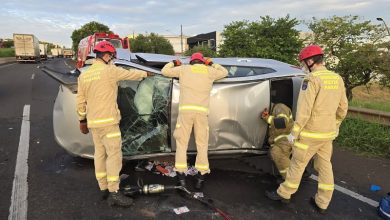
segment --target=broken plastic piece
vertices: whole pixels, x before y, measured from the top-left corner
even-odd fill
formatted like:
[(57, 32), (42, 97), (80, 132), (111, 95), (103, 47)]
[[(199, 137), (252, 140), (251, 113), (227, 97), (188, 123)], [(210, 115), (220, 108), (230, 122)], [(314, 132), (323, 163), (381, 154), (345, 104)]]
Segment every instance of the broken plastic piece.
[(377, 185), (371, 185), (371, 186), (370, 190), (376, 192), (376, 191), (380, 191), (381, 189), (381, 187)]
[(173, 209), (176, 214), (179, 215), (183, 213), (186, 213), (190, 211), (188, 208), (189, 207), (184, 206), (182, 207), (181, 207)]

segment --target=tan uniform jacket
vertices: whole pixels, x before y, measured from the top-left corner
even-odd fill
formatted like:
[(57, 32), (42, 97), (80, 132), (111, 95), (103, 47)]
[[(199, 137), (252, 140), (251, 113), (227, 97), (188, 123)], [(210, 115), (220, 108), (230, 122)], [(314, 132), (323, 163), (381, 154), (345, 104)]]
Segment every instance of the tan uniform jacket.
[(98, 59), (88, 70), (80, 75), (78, 79), (77, 108), (77, 112), (80, 120), (87, 119), (89, 129), (92, 128), (104, 127), (109, 125), (118, 124), (120, 120), (120, 112), (117, 105), (118, 81), (125, 80), (140, 80), (146, 77), (147, 73), (144, 71), (132, 69), (133, 70), (128, 70), (112, 65), (108, 65)]
[[(278, 142), (283, 140), (287, 142), (287, 137), (291, 132), (294, 122), (293, 120), (291, 111), (289, 107), (281, 103), (278, 103), (273, 107), (272, 114), (268, 116), (268, 117), (264, 119), (269, 125), (269, 137), (268, 141), (271, 145)], [(278, 124), (281, 124), (282, 126), (278, 126)]]
[(174, 67), (173, 62), (169, 62), (171, 63), (166, 64), (162, 70), (162, 75), (170, 77), (178, 77), (180, 82), (180, 90), (179, 111), (197, 112), (203, 114), (208, 114), (209, 110), (209, 105), (210, 93), (214, 81), (223, 78), (227, 76), (228, 72), (225, 68), (218, 64), (213, 64), (213, 66), (207, 66), (203, 64), (185, 65)]
[(293, 128), (292, 135), (296, 137), (302, 137), (326, 140), (333, 140), (336, 136), (337, 131), (342, 121), (346, 116), (348, 108), (348, 101), (346, 97), (344, 82), (339, 75), (326, 69), (313, 72), (307, 75), (302, 83), (301, 90), (299, 96), (295, 123)]

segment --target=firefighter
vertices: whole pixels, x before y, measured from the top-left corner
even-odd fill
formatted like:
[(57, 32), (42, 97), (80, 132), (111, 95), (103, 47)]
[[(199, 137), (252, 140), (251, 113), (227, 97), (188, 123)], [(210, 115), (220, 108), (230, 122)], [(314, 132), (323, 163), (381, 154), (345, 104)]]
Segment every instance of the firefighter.
[(122, 165), (121, 138), (121, 133), (119, 128), (120, 114), (117, 104), (117, 98), (118, 82), (122, 80), (141, 80), (149, 75), (147, 72), (133, 69), (127, 70), (111, 65), (111, 60), (116, 56), (116, 50), (112, 44), (106, 41), (102, 41), (95, 46), (93, 52), (96, 53), (96, 60), (90, 68), (78, 77), (77, 110), (80, 122), (80, 129), (82, 133), (87, 134), (91, 129), (95, 150), (94, 157), (95, 173), (103, 199), (108, 199), (109, 205), (128, 206), (132, 204), (132, 199), (119, 192), (119, 175)]
[(187, 149), (190, 136), (193, 126), (197, 148), (197, 153), (195, 167), (199, 172), (196, 176), (196, 180), (195, 189), (201, 189), (205, 180), (205, 174), (210, 173), (208, 157), (208, 149), (209, 129), (208, 124), (209, 102), (210, 94), (212, 87), (214, 81), (226, 77), (228, 73), (226, 69), (219, 64), (215, 64), (209, 59), (205, 59), (201, 53), (194, 53), (191, 57), (189, 65), (181, 65), (180, 60), (175, 60), (166, 64), (162, 70), (162, 75), (169, 77), (175, 77), (179, 78), (180, 88), (179, 113), (174, 134), (176, 142), (175, 168), (178, 173), (178, 179), (179, 185), (185, 186), (185, 173), (187, 170)]
[(270, 155), (276, 166), (279, 172), (281, 179), (279, 177), (277, 182), (282, 182), (282, 179), (284, 180), (290, 163), (290, 158), (292, 147), (287, 138), (290, 133), (294, 123), (291, 110), (289, 107), (282, 103), (278, 103), (273, 106), (271, 116), (266, 108), (262, 113), (261, 117), (265, 122), (269, 124), (269, 131), (268, 135), (269, 137), (268, 141), (271, 146)]
[(302, 83), (298, 100), (296, 118), (292, 131), (288, 138), (293, 145), (293, 150), (292, 157), (285, 181), (280, 185), (277, 191), (267, 191), (266, 196), (271, 199), (288, 203), (292, 195), (297, 191), (305, 168), (312, 157), (314, 157), (314, 167), (319, 172), (318, 181), (318, 189), (315, 197), (311, 197), (311, 203), (317, 211), (324, 214), (331, 200), (334, 189), (334, 180), (331, 161), (332, 151), (332, 141), (336, 138), (340, 124), (345, 117), (347, 113), (348, 106), (343, 79), (337, 74), (326, 69), (323, 58), (324, 53), (320, 47), (316, 45), (311, 45), (303, 48), (299, 55), (299, 59), (306, 75)]

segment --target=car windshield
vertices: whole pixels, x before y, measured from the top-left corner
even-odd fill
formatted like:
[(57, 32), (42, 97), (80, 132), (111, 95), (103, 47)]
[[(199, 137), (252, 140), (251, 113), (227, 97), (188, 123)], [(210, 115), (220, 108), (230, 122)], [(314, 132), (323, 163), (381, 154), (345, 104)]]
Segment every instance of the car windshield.
[(124, 156), (139, 154), (165, 152), (170, 152), (171, 149), (168, 143), (168, 119), (169, 99), (171, 80), (161, 76), (153, 76), (142, 80), (139, 84), (133, 81), (120, 81), (118, 93), (118, 106), (120, 110), (122, 119), (121, 118), (120, 127), (122, 135), (122, 150)]
[(266, 67), (259, 67), (239, 66), (230, 66), (224, 65), (224, 66), (228, 71), (228, 78), (245, 77), (261, 75), (275, 72), (277, 71), (273, 69)]
[(96, 43), (100, 42), (101, 41), (108, 41), (116, 48), (120, 48), (118, 49), (122, 48), (122, 44), (120, 40), (118, 39), (101, 38), (100, 38), (98, 38), (97, 40), (96, 38)]

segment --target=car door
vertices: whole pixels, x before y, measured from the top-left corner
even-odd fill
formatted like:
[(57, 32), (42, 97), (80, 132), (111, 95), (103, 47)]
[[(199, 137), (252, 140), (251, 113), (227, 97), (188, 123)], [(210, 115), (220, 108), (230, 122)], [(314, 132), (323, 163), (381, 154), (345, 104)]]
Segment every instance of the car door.
[[(264, 77), (253, 78), (243, 77), (240, 79), (236, 77), (232, 77), (214, 83), (211, 93), (210, 99), (209, 128), (209, 154), (240, 154), (251, 153), (262, 154), (266, 153), (266, 149), (263, 147), (265, 138), (267, 133), (267, 125), (259, 117), (260, 112), (265, 108), (269, 108), (270, 104), (270, 81)], [(178, 109), (180, 90), (180, 85), (178, 80), (174, 80), (172, 90), (171, 119), (171, 127), (174, 128), (178, 114)], [(189, 145), (188, 151), (192, 152), (196, 151), (196, 145), (194, 140), (194, 136), (192, 133)], [(171, 134), (172, 149), (176, 151), (176, 145), (173, 136), (173, 128)], [(229, 67), (229, 71), (233, 70)]]

